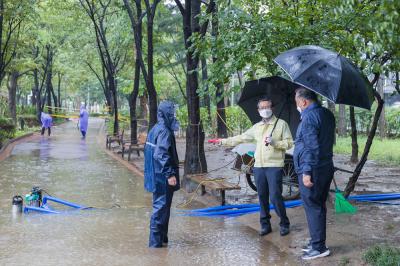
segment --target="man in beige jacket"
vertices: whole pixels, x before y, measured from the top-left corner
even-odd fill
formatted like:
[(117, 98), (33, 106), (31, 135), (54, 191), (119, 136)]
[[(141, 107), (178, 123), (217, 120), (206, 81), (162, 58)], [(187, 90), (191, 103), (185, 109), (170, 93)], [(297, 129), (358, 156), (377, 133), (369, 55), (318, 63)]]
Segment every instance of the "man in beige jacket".
[(285, 151), (289, 149), (294, 145), (289, 126), (284, 120), (278, 119), (272, 114), (272, 101), (268, 98), (261, 98), (258, 103), (258, 110), (262, 120), (254, 125), (243, 134), (229, 138), (218, 140), (219, 144), (230, 146), (234, 146), (241, 143), (252, 142), (256, 142), (255, 161), (253, 170), (260, 204), (260, 220), (261, 228), (260, 235), (263, 236), (272, 232), (270, 221), (270, 215), (269, 196), (274, 205), (277, 214), (280, 218), (280, 235), (283, 236), (289, 234), (289, 228), (290, 224), (287, 216), (282, 194), (282, 182)]

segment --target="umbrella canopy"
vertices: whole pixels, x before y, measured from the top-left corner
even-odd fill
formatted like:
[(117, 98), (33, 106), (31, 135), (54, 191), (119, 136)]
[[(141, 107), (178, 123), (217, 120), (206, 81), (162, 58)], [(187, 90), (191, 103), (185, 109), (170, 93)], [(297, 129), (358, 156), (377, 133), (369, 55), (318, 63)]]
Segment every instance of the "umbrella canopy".
[(254, 124), (261, 121), (261, 118), (258, 113), (257, 104), (259, 99), (266, 96), (270, 98), (273, 103), (272, 110), (275, 116), (280, 118), (286, 121), (290, 127), (292, 135), (295, 136), (298, 125), (300, 121), (300, 116), (296, 108), (296, 105), (294, 100), (295, 90), (298, 86), (298, 85), (279, 76), (274, 76), (246, 82), (241, 94), (238, 104), (244, 111), (251, 121)]
[(273, 60), (291, 77), (292, 81), (317, 93), (327, 98), (334, 103), (343, 104), (364, 108), (370, 110), (372, 104), (374, 100), (373, 93), (373, 89), (369, 82), (357, 67), (344, 57), (332, 51), (317, 46), (307, 45), (288, 50), (280, 55)]

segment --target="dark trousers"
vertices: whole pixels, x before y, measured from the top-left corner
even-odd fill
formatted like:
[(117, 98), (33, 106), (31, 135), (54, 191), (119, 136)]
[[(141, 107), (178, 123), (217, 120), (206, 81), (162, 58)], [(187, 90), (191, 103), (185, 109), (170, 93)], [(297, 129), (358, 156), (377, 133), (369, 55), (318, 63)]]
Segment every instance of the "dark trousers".
[(334, 171), (333, 164), (326, 165), (313, 170), (312, 177), (313, 186), (310, 188), (305, 187), (303, 183), (302, 175), (298, 175), (301, 197), (304, 204), (304, 208), (308, 224), (309, 231), (311, 239), (311, 244), (313, 249), (321, 251), (326, 248), (325, 241), (326, 243), (326, 215), (327, 211), (326, 206), (326, 201), (328, 196), (330, 185), (332, 181)]
[(150, 226), (149, 247), (162, 247), (163, 242), (165, 242), (168, 238), (168, 229), (170, 214), (170, 210), (174, 191), (172, 186), (166, 184), (167, 188), (163, 191), (157, 191), (157, 188), (153, 195), (153, 211), (150, 222)]
[(290, 224), (286, 212), (285, 206), (283, 201), (282, 192), (282, 179), (283, 171), (281, 167), (255, 167), (253, 170), (259, 199), (260, 207), (260, 223), (262, 228), (270, 226), (270, 212), (269, 197), (274, 206), (277, 214), (280, 218), (280, 226), (285, 227), (289, 227)]
[[(45, 129), (45, 127), (42, 127), (41, 131), (41, 135), (44, 135), (46, 127)], [(47, 128), (48, 130), (48, 136), (50, 136), (51, 132), (51, 128), (49, 127)]]
[(81, 130), (82, 137), (85, 138), (86, 134), (86, 131), (83, 131)]

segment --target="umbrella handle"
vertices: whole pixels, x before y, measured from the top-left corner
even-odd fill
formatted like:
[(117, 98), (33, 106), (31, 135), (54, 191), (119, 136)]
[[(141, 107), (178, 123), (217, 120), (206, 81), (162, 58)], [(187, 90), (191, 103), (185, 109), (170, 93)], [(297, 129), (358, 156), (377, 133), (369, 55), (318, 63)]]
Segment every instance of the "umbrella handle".
[(277, 125), (277, 123), (280, 118), (280, 115), (281, 117), (283, 111), (289, 100), (289, 98), (290, 94), (288, 94), (286, 98), (286, 100), (280, 110), (277, 118), (275, 122), (272, 130), (269, 137), (272, 137), (272, 135)]

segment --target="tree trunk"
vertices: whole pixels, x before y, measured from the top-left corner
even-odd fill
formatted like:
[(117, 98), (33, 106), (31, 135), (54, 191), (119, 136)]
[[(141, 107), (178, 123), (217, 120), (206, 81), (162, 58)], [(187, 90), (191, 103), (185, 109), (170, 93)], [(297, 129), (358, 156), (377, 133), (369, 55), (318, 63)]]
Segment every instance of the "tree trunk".
[(140, 111), (138, 117), (143, 120), (146, 121), (148, 120), (148, 105), (147, 94), (144, 92), (142, 96), (139, 97), (140, 105)]
[[(109, 87), (109, 85), (107, 85), (107, 89), (104, 91), (106, 100), (107, 108), (108, 108), (108, 112), (111, 116), (113, 113), (114, 109), (114, 105), (113, 100), (112, 93)], [(110, 82), (106, 81), (107, 84), (110, 84), (108, 83)]]
[[(138, 127), (136, 109), (136, 104), (139, 91), (140, 81), (140, 53), (141, 49), (135, 49), (136, 51), (135, 69), (134, 74), (134, 82), (133, 89), (129, 97), (130, 116), (131, 136), (131, 143), (135, 145), (138, 141), (137, 136), (137, 129)], [(142, 24), (141, 20), (139, 20), (136, 27), (137, 33), (139, 40), (139, 46), (142, 47)], [(141, 1), (136, 1), (136, 5), (137, 17), (140, 17), (142, 13), (141, 5)]]
[[(357, 165), (345, 188), (344, 195), (347, 198), (354, 189), (359, 176), (366, 161), (368, 157), (369, 151), (372, 145), (373, 140), (376, 133), (377, 128), (380, 116), (384, 105), (384, 101), (378, 92), (374, 90), (373, 92), (378, 104), (373, 120), (371, 127), (363, 153), (360, 160)], [(373, 86), (378, 80), (381, 74), (376, 73), (373, 80), (372, 79), (371, 86)]]
[(220, 82), (217, 85), (216, 98), (217, 104), (217, 134), (218, 138), (227, 138), (228, 136), (227, 132), (226, 121), (225, 100), (223, 96), (223, 86)]
[(131, 130), (130, 139), (132, 144), (136, 144), (138, 142), (137, 135), (137, 130), (138, 126), (137, 121), (136, 108), (137, 94), (134, 88), (130, 95), (128, 99), (130, 111), (130, 126)]
[[(328, 108), (332, 113), (335, 117), (336, 118), (335, 104), (328, 100), (327, 102), (328, 104)], [(337, 127), (335, 130), (334, 140), (334, 144), (336, 144), (336, 139)]]
[(114, 123), (113, 130), (113, 134), (116, 135), (118, 134), (119, 130), (118, 111), (118, 105), (117, 90), (117, 86), (116, 81), (113, 75), (109, 75), (109, 87), (112, 94), (113, 102)]
[(346, 109), (345, 105), (341, 104), (339, 104), (339, 110), (338, 127), (338, 134), (340, 137), (344, 137), (347, 135), (347, 131), (346, 114)]
[(9, 108), (9, 112), (14, 124), (16, 125), (17, 123), (16, 103), (16, 98), (18, 79), (19, 75), (18, 71), (13, 71), (8, 75), (10, 75), (8, 85), (8, 94), (9, 98), (8, 102)]
[[(53, 99), (55, 110), (53, 111), (58, 112), (59, 110), (60, 109), (56, 108), (58, 103), (58, 99), (54, 91), (54, 89), (53, 85), (51, 85), (51, 92)], [(52, 84), (52, 82), (50, 83)]]
[[(379, 133), (380, 138), (382, 139), (386, 137), (386, 127), (385, 114), (385, 110), (384, 105), (380, 116), (378, 125)], [(379, 78), (379, 80), (377, 82), (377, 90), (381, 98), (384, 99), (384, 78)]]
[(57, 102), (54, 96), (54, 92), (52, 82), (52, 75), (53, 57), (53, 53), (52, 48), (50, 45), (46, 45), (47, 55), (46, 59), (47, 61), (48, 68), (46, 74), (46, 85), (47, 99), (48, 113), (52, 114), (52, 106), (51, 97), (53, 96), (55, 106), (57, 103)]
[(207, 66), (207, 62), (206, 58), (202, 57), (201, 61), (202, 71), (202, 78), (203, 82), (205, 85), (205, 90), (203, 94), (204, 95), (203, 98), (204, 106), (207, 108), (208, 118), (209, 123), (211, 123), (211, 103), (210, 96), (208, 92), (208, 84), (207, 86), (208, 79)]
[(359, 147), (358, 146), (357, 135), (357, 131), (355, 117), (354, 107), (352, 106), (350, 106), (350, 115), (351, 129), (352, 149), (350, 161), (352, 163), (357, 163), (358, 161), (358, 151)]
[(58, 107), (61, 107), (61, 82), (62, 76), (59, 72), (58, 74)]
[[(217, 82), (219, 83), (215, 84), (216, 90), (217, 114), (217, 134), (218, 138), (225, 138), (229, 135), (227, 134), (226, 119), (225, 104), (224, 93), (224, 88), (222, 82)], [(218, 6), (216, 5), (212, 13), (212, 23), (211, 21), (212, 28), (212, 35), (216, 40), (218, 37), (219, 33), (218, 10)], [(213, 63), (216, 63), (218, 59), (217, 59), (215, 55), (213, 55)]]
[(207, 172), (207, 167), (204, 150), (204, 134), (202, 126), (200, 122), (199, 95), (197, 94), (198, 86), (198, 74), (197, 70), (199, 61), (199, 58), (190, 47), (192, 43), (189, 37), (194, 33), (199, 33), (200, 29), (199, 20), (200, 10), (200, 0), (186, 0), (185, 3), (186, 11), (183, 17), (183, 26), (185, 42), (187, 71), (186, 93), (188, 101), (187, 103), (189, 123), (186, 132), (185, 172), (185, 176), (187, 174), (203, 173)]
[(40, 121), (40, 115), (43, 109), (42, 108), (42, 102), (43, 100), (41, 96), (41, 92), (39, 86), (39, 80), (38, 69), (34, 69), (33, 73), (34, 79), (34, 86), (36, 106), (36, 112), (38, 120)]
[(52, 110), (51, 105), (52, 107), (51, 96), (51, 92), (49, 87), (48, 86), (46, 91), (47, 99), (47, 112), (50, 114), (52, 114)]
[(147, 29), (147, 68), (148, 66), (147, 86), (149, 105), (149, 114), (150, 112), (149, 120), (149, 124), (148, 131), (157, 123), (157, 93), (154, 85), (153, 72), (153, 19), (154, 14), (150, 14), (150, 18), (148, 14)]
[[(157, 121), (157, 94), (154, 83), (153, 64), (153, 22), (157, 5), (161, 0), (155, 0), (151, 6), (149, 0), (145, 0), (146, 7), (147, 23), (147, 71), (143, 61), (142, 52), (142, 48), (139, 39), (136, 20), (142, 19), (142, 16), (135, 18), (134, 16), (128, 0), (123, 0), (125, 7), (127, 10), (130, 19), (133, 32), (134, 34), (135, 48), (140, 52), (136, 54), (139, 55), (140, 68), (144, 78), (146, 82), (146, 86), (148, 95), (149, 110), (150, 114), (149, 119), (149, 130), (154, 126)], [(134, 2), (138, 5), (137, 1)]]
[(36, 92), (37, 88), (36, 89), (34, 85), (31, 90), (32, 95), (31, 98), (31, 103), (32, 107), (35, 107), (37, 102), (37, 97), (36, 99), (37, 91)]

